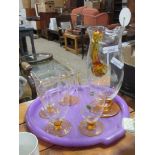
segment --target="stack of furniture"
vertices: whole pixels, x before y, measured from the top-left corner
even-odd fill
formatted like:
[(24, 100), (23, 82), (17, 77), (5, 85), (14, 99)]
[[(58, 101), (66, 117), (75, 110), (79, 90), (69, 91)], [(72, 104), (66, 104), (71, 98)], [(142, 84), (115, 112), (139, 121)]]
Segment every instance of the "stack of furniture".
[(54, 3), (54, 1), (52, 0), (48, 0), (50, 1), (42, 2), (42, 0), (39, 4), (38, 2), (37, 9), (38, 7), (38, 12), (55, 12)]
[(41, 26), (41, 36), (47, 39), (53, 38), (49, 35), (57, 36), (59, 40), (59, 32), (57, 31), (51, 31), (47, 28), (49, 28), (50, 18), (56, 18), (58, 27), (60, 27), (60, 21), (64, 22), (65, 21), (70, 21), (70, 17), (69, 14), (63, 13), (62, 15), (62, 11), (65, 9), (66, 5), (70, 5), (69, 6), (72, 4), (70, 0), (69, 2), (68, 0), (64, 2), (64, 0), (55, 0), (51, 1), (51, 0), (44, 3), (38, 3), (38, 10), (40, 18)]
[(70, 28), (72, 27), (71, 24), (71, 19), (69, 14), (59, 14), (61, 15), (57, 15), (56, 18), (57, 26), (58, 26), (57, 30), (52, 30), (48, 29), (48, 40), (55, 40), (55, 39), (59, 41), (60, 45), (63, 45), (64, 41), (63, 33), (67, 27), (65, 29), (65, 24), (68, 25), (68, 29), (70, 26)]
[(40, 12), (39, 15), (40, 15), (41, 29), (41, 36), (47, 39), (48, 39), (48, 31), (50, 20), (50, 18), (57, 18), (55, 17), (59, 15), (59, 14), (55, 12)]

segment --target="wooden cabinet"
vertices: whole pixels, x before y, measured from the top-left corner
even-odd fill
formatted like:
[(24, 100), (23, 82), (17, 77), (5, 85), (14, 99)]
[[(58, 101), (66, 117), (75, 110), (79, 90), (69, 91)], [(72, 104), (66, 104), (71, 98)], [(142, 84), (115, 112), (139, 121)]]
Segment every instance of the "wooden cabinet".
[(114, 5), (113, 3), (114, 7), (114, 16), (113, 17), (114, 23), (118, 23), (119, 21), (119, 16), (120, 12), (123, 7), (128, 7), (130, 9), (132, 17), (131, 18), (130, 24), (131, 23), (135, 23), (135, 0), (114, 0)]
[(70, 14), (65, 14), (53, 13), (55, 12), (48, 13), (40, 12), (40, 18), (41, 32), (41, 36), (47, 39), (48, 39), (48, 31), (50, 20), (50, 18), (56, 18), (57, 24), (58, 27), (62, 26), (60, 24), (60, 22), (64, 22), (72, 20), (70, 18)]
[(72, 9), (73, 9), (77, 7), (77, 1), (79, 0), (65, 0), (64, 7), (63, 8), (63, 12), (67, 12), (70, 13)]
[(128, 4), (127, 5), (131, 12), (131, 19), (130, 23), (135, 23), (135, 0), (128, 0)]
[(41, 36), (45, 38), (48, 38), (48, 31), (50, 20), (50, 18), (55, 18), (58, 14), (59, 13), (51, 12), (49, 13), (41, 12), (38, 14), (40, 15), (40, 19), (41, 31)]
[(114, 23), (118, 23), (119, 21), (119, 15), (122, 8), (122, 0), (114, 0), (114, 5), (113, 3), (114, 7), (114, 14), (113, 19)]
[(135, 0), (114, 0), (114, 16), (113, 17), (114, 23), (118, 23), (119, 21), (119, 14), (122, 8), (124, 7), (128, 7), (130, 9), (132, 17), (131, 18), (130, 24), (131, 23), (135, 23)]
[(101, 5), (101, 11), (103, 12), (107, 12), (109, 16), (110, 21), (109, 21), (110, 23), (109, 24), (115, 23), (119, 23), (119, 16), (120, 12), (123, 7), (128, 7), (130, 10), (132, 15), (131, 22), (129, 23), (134, 23), (135, 21), (135, 0), (102, 0)]
[(61, 24), (59, 23), (64, 22), (70, 22), (71, 21), (71, 17), (70, 14), (61, 14), (56, 17), (57, 22), (57, 26), (60, 27), (61, 27)]

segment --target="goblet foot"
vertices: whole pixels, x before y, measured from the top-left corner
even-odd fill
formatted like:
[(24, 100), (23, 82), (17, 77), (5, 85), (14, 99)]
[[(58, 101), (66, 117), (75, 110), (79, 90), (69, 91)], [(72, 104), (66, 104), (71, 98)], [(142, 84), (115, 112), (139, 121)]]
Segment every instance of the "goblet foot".
[(45, 109), (41, 109), (39, 113), (39, 116), (44, 119), (48, 119), (47, 111)]
[(105, 110), (104, 109), (102, 116), (101, 114), (101, 118), (110, 117), (117, 115), (120, 111), (120, 108), (117, 103), (113, 102), (110, 108), (111, 109)]
[(58, 112), (58, 109), (54, 107), (51, 105), (47, 105), (47, 107), (46, 108), (42, 108), (39, 113), (39, 116), (44, 119), (48, 119), (48, 116)]
[(60, 103), (60, 104), (65, 105), (70, 105), (71, 106), (79, 103), (79, 97), (71, 95), (66, 95), (62, 100)]
[(96, 123), (92, 124), (87, 123), (85, 120), (81, 122), (79, 126), (80, 132), (84, 135), (91, 137), (99, 135), (102, 133), (103, 133), (103, 127), (104, 129), (102, 122), (98, 121)]
[(71, 130), (71, 126), (70, 122), (66, 121), (68, 120), (62, 119), (64, 120), (57, 120), (54, 122), (49, 122), (45, 129), (45, 131), (49, 133), (50, 134), (57, 136), (62, 137), (68, 134)]

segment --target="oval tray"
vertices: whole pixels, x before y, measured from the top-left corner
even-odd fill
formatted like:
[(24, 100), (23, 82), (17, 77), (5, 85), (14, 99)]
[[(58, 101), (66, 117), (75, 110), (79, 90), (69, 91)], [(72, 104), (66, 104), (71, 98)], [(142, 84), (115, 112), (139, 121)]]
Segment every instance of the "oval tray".
[[(128, 107), (126, 103), (121, 97), (117, 95), (114, 100), (119, 106), (121, 110), (118, 114), (112, 117), (108, 118), (100, 118), (100, 121), (103, 122), (104, 128), (104, 130), (102, 134), (94, 137), (88, 137), (81, 134), (78, 128), (79, 124), (82, 119), (82, 115), (81, 117), (79, 110), (80, 110), (80, 105), (84, 102), (84, 98), (82, 99), (81, 99), (80, 103), (73, 106), (70, 106), (70, 108), (66, 116), (66, 119), (69, 120), (72, 126), (71, 131), (69, 134), (63, 137), (58, 137), (50, 134), (44, 131), (44, 129), (48, 122), (48, 121), (49, 120), (40, 118), (39, 113), (42, 106), (41, 102), (40, 102), (39, 98), (35, 99), (31, 104), (28, 109), (26, 113), (26, 122), (28, 127), (32, 133), (33, 133), (39, 138), (45, 141), (49, 142), (53, 144), (69, 147), (76, 147), (89, 146), (101, 143), (105, 145), (109, 145), (114, 142), (118, 140), (125, 135), (125, 131), (122, 127), (122, 118), (125, 117), (129, 117), (129, 112)], [(81, 87), (79, 91), (84, 91), (80, 93), (83, 94), (86, 89)]]

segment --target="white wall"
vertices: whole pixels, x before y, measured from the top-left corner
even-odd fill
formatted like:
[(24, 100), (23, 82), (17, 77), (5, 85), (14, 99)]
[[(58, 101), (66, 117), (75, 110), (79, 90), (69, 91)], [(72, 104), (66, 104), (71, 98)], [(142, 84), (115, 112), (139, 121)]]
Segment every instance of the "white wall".
[(22, 9), (23, 7), (23, 5), (22, 0), (19, 0), (19, 9)]
[(35, 8), (35, 0), (31, 0), (31, 8)]

